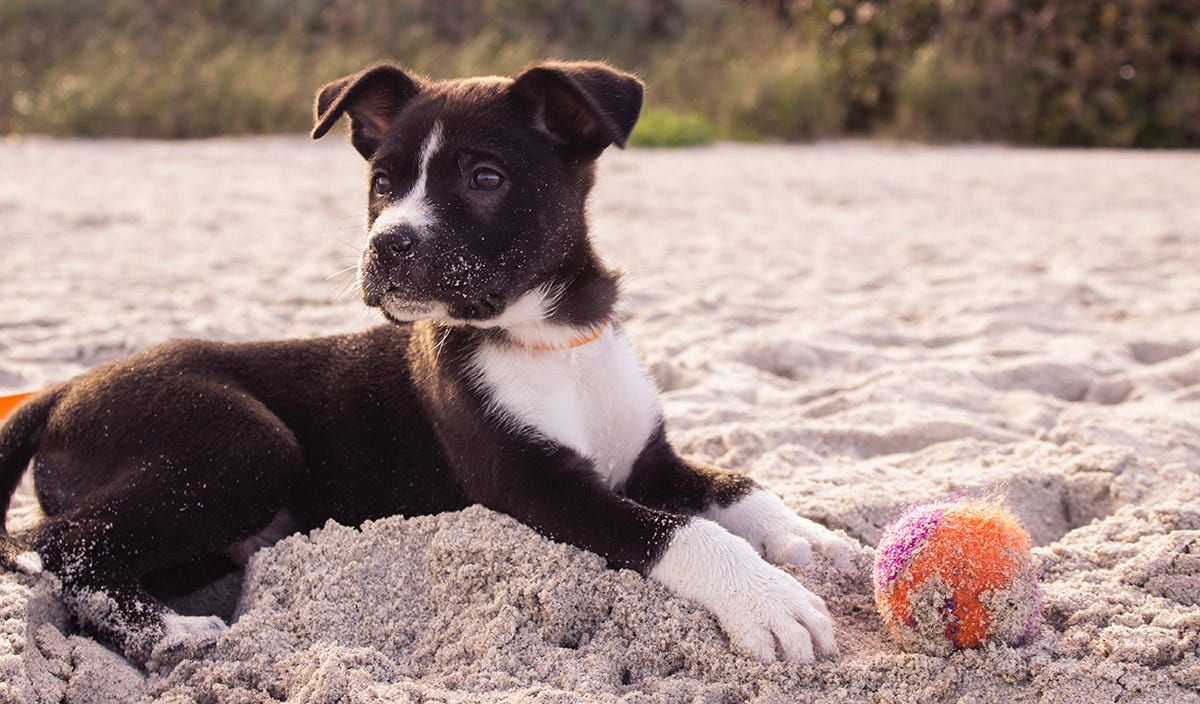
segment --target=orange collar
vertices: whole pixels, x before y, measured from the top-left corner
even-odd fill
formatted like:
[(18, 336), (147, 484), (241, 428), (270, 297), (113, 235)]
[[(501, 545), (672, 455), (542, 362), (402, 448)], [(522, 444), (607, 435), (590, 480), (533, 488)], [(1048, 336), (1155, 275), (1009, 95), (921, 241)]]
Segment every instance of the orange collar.
[(607, 318), (590, 330), (570, 339), (565, 344), (556, 344), (540, 342), (532, 343), (526, 343), (510, 338), (517, 346), (532, 350), (545, 351), (565, 350), (579, 347), (589, 343), (599, 338), (612, 320)]

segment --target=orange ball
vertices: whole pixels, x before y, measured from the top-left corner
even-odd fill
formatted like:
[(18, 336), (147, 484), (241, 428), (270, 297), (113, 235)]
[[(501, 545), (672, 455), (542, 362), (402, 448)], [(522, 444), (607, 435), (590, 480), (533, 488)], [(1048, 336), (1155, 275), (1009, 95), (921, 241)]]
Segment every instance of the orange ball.
[(873, 574), (876, 603), (885, 623), (906, 649), (941, 655), (990, 641), (1017, 645), (1031, 637), (1041, 608), (1037, 571), (1032, 558), (1030, 538), (1016, 517), (996, 499), (933, 503), (909, 508), (898, 520), (886, 528), (878, 544)]

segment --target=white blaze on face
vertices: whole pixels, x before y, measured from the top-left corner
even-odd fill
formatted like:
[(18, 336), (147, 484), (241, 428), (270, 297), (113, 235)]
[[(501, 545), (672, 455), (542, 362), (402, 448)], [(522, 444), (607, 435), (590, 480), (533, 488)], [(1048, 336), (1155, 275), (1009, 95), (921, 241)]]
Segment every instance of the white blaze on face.
[(368, 233), (368, 241), (377, 234), (384, 232), (398, 226), (408, 226), (420, 231), (427, 229), (435, 222), (433, 208), (427, 197), (427, 188), (429, 165), (433, 157), (442, 145), (442, 126), (440, 121), (435, 123), (421, 147), (418, 176), (411, 190), (403, 197), (387, 205), (373, 223)]
[[(428, 198), (428, 179), (430, 162), (442, 145), (442, 126), (440, 121), (435, 123), (421, 145), (418, 168), (418, 176), (409, 192), (399, 199), (389, 203), (372, 224), (367, 234), (367, 244), (378, 234), (386, 232), (396, 227), (407, 226), (415, 229), (420, 235), (435, 223), (433, 207)], [(400, 300), (390, 296), (382, 303), (393, 319), (409, 321), (445, 316), (445, 306), (438, 304)], [(358, 274), (361, 280), (362, 272), (360, 267)]]

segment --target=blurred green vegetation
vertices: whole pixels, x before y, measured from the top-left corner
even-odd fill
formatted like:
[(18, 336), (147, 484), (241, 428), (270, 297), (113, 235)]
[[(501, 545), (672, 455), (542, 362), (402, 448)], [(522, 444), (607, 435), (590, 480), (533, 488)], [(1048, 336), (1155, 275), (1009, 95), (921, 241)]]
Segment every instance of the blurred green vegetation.
[(488, 73), (511, 74), (538, 58), (603, 58), (640, 74), (648, 82), (647, 112), (632, 141), (638, 144), (695, 144), (717, 137), (807, 139), (847, 135), (875, 135), (936, 141), (991, 140), (1050, 145), (1200, 147), (1200, 0), (393, 0), (0, 0), (0, 133), (182, 137), (307, 130), (311, 119), (307, 108), (318, 85), (376, 60), (389, 59), (435, 78)]
[(696, 113), (680, 113), (667, 109), (651, 105), (644, 108), (629, 142), (633, 146), (672, 147), (702, 145), (712, 142), (715, 137), (714, 127), (705, 117)]

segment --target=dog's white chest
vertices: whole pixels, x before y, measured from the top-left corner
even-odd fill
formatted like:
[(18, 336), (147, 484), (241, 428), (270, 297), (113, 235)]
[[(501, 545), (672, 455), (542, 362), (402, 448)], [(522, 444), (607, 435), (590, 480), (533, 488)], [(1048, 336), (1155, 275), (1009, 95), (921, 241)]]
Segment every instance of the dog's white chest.
[(508, 421), (548, 441), (568, 447), (594, 462), (596, 470), (612, 489), (624, 484), (633, 464), (661, 420), (654, 387), (632, 346), (617, 328), (610, 326), (598, 339), (570, 350), (538, 351), (499, 345), (483, 345), (472, 360), (481, 389), (491, 402), (490, 412), (499, 413)]

